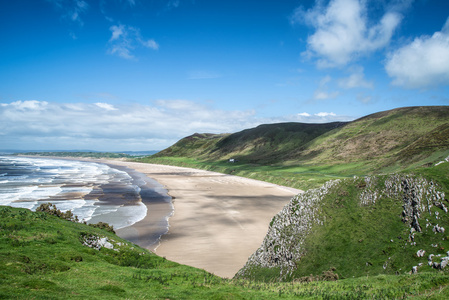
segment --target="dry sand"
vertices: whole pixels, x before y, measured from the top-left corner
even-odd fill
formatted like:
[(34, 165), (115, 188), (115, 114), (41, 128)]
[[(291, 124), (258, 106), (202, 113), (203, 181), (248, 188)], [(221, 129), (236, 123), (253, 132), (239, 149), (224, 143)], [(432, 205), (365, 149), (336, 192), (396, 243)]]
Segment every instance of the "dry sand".
[[(165, 186), (169, 193), (173, 197), (174, 213), (169, 220), (169, 230), (167, 234), (163, 235), (159, 246), (154, 250), (156, 254), (163, 256), (170, 260), (203, 269), (222, 277), (232, 278), (237, 271), (244, 266), (249, 256), (260, 246), (267, 231), (269, 223), (274, 215), (278, 213), (290, 199), (301, 191), (263, 182), (230, 175), (193, 169), (151, 164), (117, 161), (110, 161), (102, 160), (101, 162), (113, 165), (126, 166), (144, 174)], [(148, 206), (149, 214), (145, 219), (124, 230), (120, 230), (119, 235), (139, 243), (139, 236), (151, 235), (152, 226), (147, 226), (151, 217), (150, 211), (157, 211), (157, 207)]]

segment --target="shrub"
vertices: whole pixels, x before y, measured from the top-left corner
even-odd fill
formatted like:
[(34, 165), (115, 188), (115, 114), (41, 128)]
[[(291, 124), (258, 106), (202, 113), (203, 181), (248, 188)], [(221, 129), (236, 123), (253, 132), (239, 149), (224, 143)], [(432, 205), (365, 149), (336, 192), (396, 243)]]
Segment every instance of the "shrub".
[(37, 211), (44, 212), (48, 214), (56, 216), (61, 218), (64, 219), (75, 222), (79, 222), (78, 217), (74, 215), (73, 214), (69, 209), (65, 212), (61, 212), (54, 204), (50, 203), (44, 203), (39, 206), (36, 210)]
[(87, 224), (92, 227), (97, 228), (103, 229), (109, 232), (111, 232), (115, 234), (115, 232), (113, 228), (113, 225), (109, 225), (108, 223), (103, 222), (99, 222), (95, 224)]

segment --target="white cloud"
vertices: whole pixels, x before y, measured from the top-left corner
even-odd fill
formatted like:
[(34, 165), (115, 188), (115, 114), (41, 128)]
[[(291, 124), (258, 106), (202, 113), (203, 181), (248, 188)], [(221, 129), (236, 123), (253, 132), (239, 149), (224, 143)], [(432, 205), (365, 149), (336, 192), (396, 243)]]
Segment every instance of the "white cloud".
[(356, 99), (360, 102), (366, 104), (371, 103), (373, 100), (374, 99), (370, 96), (366, 95), (362, 93), (358, 93), (360, 94), (357, 94)]
[(330, 93), (326, 91), (320, 90), (316, 90), (314, 93), (314, 99), (316, 100), (320, 100), (335, 99), (337, 96), (338, 98), (339, 93), (340, 92), (336, 91)]
[(168, 9), (174, 8), (178, 8), (180, 4), (180, 0), (169, 0), (167, 6)]
[(347, 118), (331, 113), (322, 112), (315, 114), (301, 113), (296, 115), (267, 119), (257, 117), (255, 111), (227, 111), (215, 109), (192, 101), (184, 100), (157, 100), (151, 105), (133, 104), (113, 105), (107, 102), (87, 103), (57, 103), (32, 100), (30, 101), (17, 101), (0, 104), (0, 134), (2, 142), (1, 148), (36, 149), (83, 149), (116, 151), (135, 150), (157, 150), (165, 148), (176, 142), (181, 138), (197, 132), (202, 133), (230, 133), (257, 126), (261, 124), (296, 121), (301, 122), (320, 122), (341, 121)]
[(157, 43), (152, 39), (150, 39), (145, 41), (143, 40), (139, 40), (140, 43), (145, 47), (156, 50), (160, 48), (159, 47), (158, 43)]
[(331, 0), (327, 6), (323, 6), (323, 1), (318, 1), (315, 7), (306, 11), (301, 7), (295, 10), (292, 20), (293, 23), (302, 22), (314, 27), (316, 32), (307, 38), (307, 51), (302, 54), (308, 57), (318, 57), (317, 65), (320, 67), (333, 67), (345, 65), (359, 57), (382, 48), (388, 44), (395, 30), (399, 24), (402, 18), (398, 13), (391, 11), (385, 13), (377, 24), (370, 26), (371, 22), (368, 18), (367, 1), (361, 0)]
[(120, 25), (118, 26), (114, 25), (110, 27), (111, 32), (112, 30), (112, 35), (109, 41), (110, 42), (112, 42), (119, 39), (123, 34), (124, 32), (124, 25)]
[(366, 88), (371, 89), (375, 86), (374, 85), (372, 81), (367, 81), (364, 76), (364, 73), (363, 68), (359, 67), (361, 68), (355, 68), (353, 69), (353, 73), (348, 77), (342, 78), (338, 80), (338, 85), (342, 88), (346, 89), (361, 88)]
[[(48, 102), (44, 101), (30, 100), (24, 101), (18, 100), (20, 101), (16, 101), (9, 104), (11, 106), (18, 110), (32, 110), (36, 111), (37, 110), (41, 110), (45, 108), (48, 104)], [(8, 104), (2, 104), (2, 106), (8, 106)]]
[(322, 100), (333, 99), (337, 97), (338, 97), (339, 93), (340, 92), (336, 91), (329, 92), (328, 84), (332, 81), (332, 78), (328, 75), (321, 79), (321, 80), (318, 87), (315, 91), (313, 96), (314, 100)]
[(135, 4), (135, 0), (125, 0), (125, 2), (127, 2), (130, 6), (134, 6)]
[(308, 113), (306, 112), (302, 112), (304, 113), (299, 113), (294, 117), (292, 118), (294, 121), (308, 123), (324, 123), (340, 121), (349, 121), (353, 119), (353, 118), (346, 116), (338, 115), (332, 112), (321, 112), (313, 114)]
[(134, 27), (121, 24), (117, 25), (114, 25), (109, 28), (112, 33), (111, 37), (109, 40), (109, 48), (108, 53), (113, 55), (117, 55), (123, 58), (128, 59), (135, 59), (135, 55), (131, 51), (140, 46), (146, 48), (155, 50), (159, 49), (158, 43), (152, 39), (145, 39), (142, 37), (139, 29)]
[(169, 146), (181, 138), (196, 132), (209, 132), (214, 133), (233, 132), (259, 125), (260, 120), (255, 117), (254, 111), (225, 111), (213, 109), (191, 101), (183, 100), (163, 100), (155, 101), (154, 105), (113, 105), (104, 102), (91, 104), (81, 103), (71, 103), (63, 104), (32, 100), (30, 101), (17, 101), (0, 105), (0, 131), (2, 138), (2, 148), (23, 147), (30, 149), (40, 148), (45, 149), (70, 149), (117, 150), (142, 150), (161, 149)]
[(332, 117), (336, 116), (336, 114), (332, 112), (320, 112), (316, 114), (316, 116), (321, 117), (327, 117), (332, 116)]
[(389, 76), (393, 78), (393, 84), (407, 88), (425, 88), (440, 85), (449, 85), (449, 17), (441, 31), (435, 33), (431, 36), (423, 36), (415, 38), (413, 42), (402, 47), (390, 54), (386, 63), (385, 68)]
[(99, 107), (109, 111), (116, 110), (117, 110), (113, 105), (106, 103), (95, 103), (95, 105), (97, 105)]
[(86, 12), (89, 8), (89, 4), (86, 1), (82, 0), (46, 0), (54, 4), (57, 8), (63, 12), (63, 17), (77, 23), (82, 26), (84, 24), (82, 20), (81, 15)]

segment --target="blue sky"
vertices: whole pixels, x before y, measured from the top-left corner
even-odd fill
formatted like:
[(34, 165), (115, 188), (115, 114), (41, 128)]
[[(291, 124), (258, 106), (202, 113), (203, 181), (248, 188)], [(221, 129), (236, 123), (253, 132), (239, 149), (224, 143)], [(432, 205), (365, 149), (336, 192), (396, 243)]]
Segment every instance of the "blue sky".
[(159, 150), (167, 147), (183, 137), (198, 132), (224, 133), (238, 131), (265, 123), (288, 122), (305, 122), (310, 123), (352, 120), (376, 112), (405, 106), (428, 105), (449, 105), (449, 0), (320, 0), (290, 1), (122, 0), (0, 0), (0, 149), (86, 149), (108, 151), (143, 150)]

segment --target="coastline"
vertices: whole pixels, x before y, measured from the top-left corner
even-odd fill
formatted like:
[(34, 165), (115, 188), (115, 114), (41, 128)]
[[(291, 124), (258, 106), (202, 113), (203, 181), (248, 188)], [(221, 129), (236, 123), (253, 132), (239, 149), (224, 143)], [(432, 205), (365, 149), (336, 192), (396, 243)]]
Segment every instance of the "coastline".
[[(203, 269), (222, 277), (232, 278), (238, 270), (242, 268), (251, 254), (260, 246), (267, 232), (269, 223), (274, 215), (278, 213), (290, 199), (301, 191), (269, 183), (235, 176), (201, 170), (180, 167), (121, 161), (99, 160), (96, 162), (129, 167), (153, 179), (163, 185), (173, 199), (174, 211), (169, 220), (169, 231), (161, 237), (160, 245), (155, 248), (155, 253), (173, 261)], [(137, 230), (144, 234), (148, 234), (150, 230), (147, 226), (150, 216), (128, 228), (128, 231)], [(126, 239), (128, 233), (123, 230), (120, 236)], [(154, 208), (148, 207), (148, 213)]]
[(51, 159), (65, 159), (100, 163), (126, 172), (138, 182), (145, 194), (141, 202), (147, 206), (147, 216), (130, 226), (116, 230), (117, 235), (170, 260), (180, 263), (203, 269), (221, 277), (232, 278), (244, 265), (249, 257), (261, 244), (267, 232), (270, 221), (290, 200), (293, 196), (303, 191), (242, 177), (201, 170), (171, 166), (132, 162), (121, 160), (77, 158), (45, 157)]

